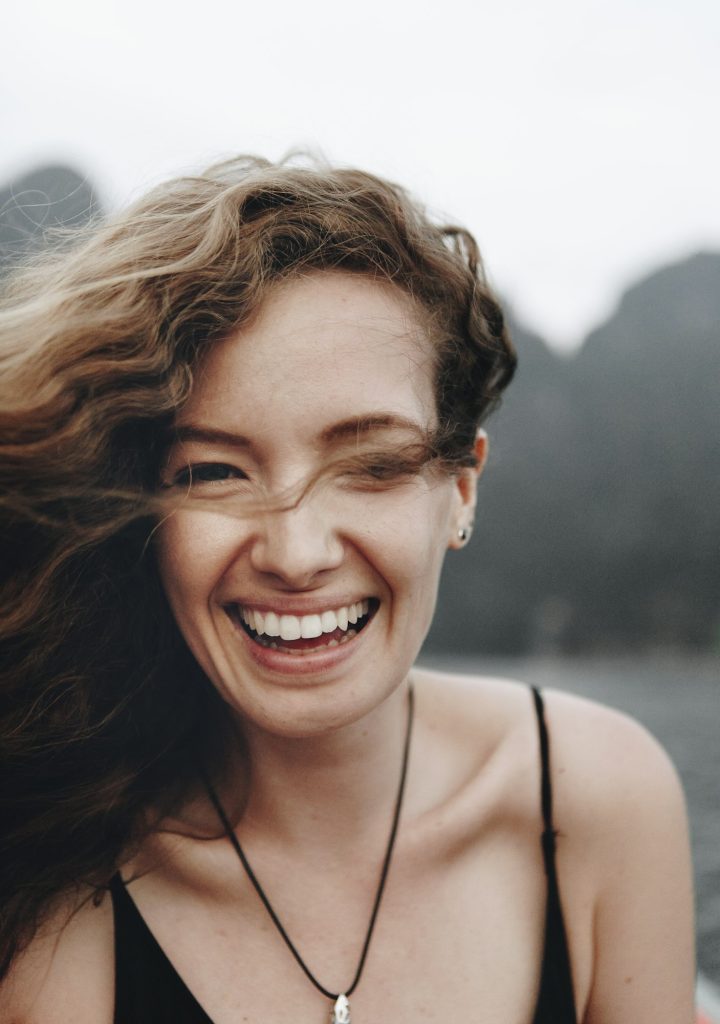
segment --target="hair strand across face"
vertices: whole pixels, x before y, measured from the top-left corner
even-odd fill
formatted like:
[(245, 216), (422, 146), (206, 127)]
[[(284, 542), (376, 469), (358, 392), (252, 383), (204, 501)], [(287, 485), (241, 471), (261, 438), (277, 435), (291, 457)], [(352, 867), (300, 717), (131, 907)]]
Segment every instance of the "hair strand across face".
[(180, 637), (160, 587), (147, 540), (169, 502), (187, 500), (178, 486), (171, 496), (158, 486), (175, 416), (189, 395), (198, 365), (215, 343), (251, 321), (274, 286), (296, 275), (340, 269), (389, 283), (409, 295), (433, 349), (437, 428), (432, 435), (393, 453), (392, 465), (369, 448), (344, 457), (349, 472), (375, 465), (377, 488), (399, 473), (448, 472), (473, 464), (475, 433), (512, 377), (516, 360), (499, 305), (486, 283), (476, 242), (462, 227), (437, 225), (402, 188), (366, 172), (295, 159), (278, 163), (243, 157), (158, 187), (131, 207), (80, 233), (74, 245), (38, 257), (5, 283), (0, 318), (0, 559), (5, 569), (0, 590), (0, 717), (3, 735), (2, 859), (0, 969), (28, 942), (52, 899), (75, 886), (103, 887), (122, 857), (158, 818), (179, 803), (195, 783), (197, 758), (218, 771), (223, 755), (223, 709)]

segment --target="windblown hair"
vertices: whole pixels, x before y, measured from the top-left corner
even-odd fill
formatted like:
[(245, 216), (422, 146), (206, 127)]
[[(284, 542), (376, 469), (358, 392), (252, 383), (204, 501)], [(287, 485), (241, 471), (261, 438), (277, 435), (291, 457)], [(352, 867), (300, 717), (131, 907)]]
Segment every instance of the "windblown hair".
[(194, 367), (214, 342), (250, 320), (274, 284), (300, 272), (337, 268), (393, 283), (411, 295), (435, 342), (438, 425), (433, 454), (447, 469), (472, 464), (475, 432), (512, 376), (516, 361), (499, 305), (486, 284), (475, 240), (462, 228), (436, 225), (400, 187), (356, 170), (239, 158), (198, 176), (171, 181), (79, 237), (69, 250), (46, 254), (15, 275), (5, 289), (0, 325), (0, 552), (3, 571), (0, 594), (0, 717), (2, 736), (0, 977), (31, 938), (58, 896), (87, 887), (100, 893), (115, 869), (157, 821), (180, 805), (196, 779), (197, 764), (218, 761), (225, 722), (224, 706), (186, 648), (164, 598), (148, 542), (158, 515), (153, 503), (167, 432), (192, 386)]

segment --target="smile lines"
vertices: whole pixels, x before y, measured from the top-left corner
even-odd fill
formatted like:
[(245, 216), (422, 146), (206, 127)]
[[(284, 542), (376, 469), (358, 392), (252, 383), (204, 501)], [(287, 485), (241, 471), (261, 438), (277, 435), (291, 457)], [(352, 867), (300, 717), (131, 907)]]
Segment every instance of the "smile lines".
[(361, 619), (368, 615), (370, 607), (370, 601), (366, 599), (332, 610), (327, 610), (319, 613), (300, 616), (276, 613), (271, 611), (263, 612), (241, 606), (238, 610), (243, 623), (259, 636), (276, 637), (287, 642), (302, 639), (311, 639), (340, 630), (345, 633)]

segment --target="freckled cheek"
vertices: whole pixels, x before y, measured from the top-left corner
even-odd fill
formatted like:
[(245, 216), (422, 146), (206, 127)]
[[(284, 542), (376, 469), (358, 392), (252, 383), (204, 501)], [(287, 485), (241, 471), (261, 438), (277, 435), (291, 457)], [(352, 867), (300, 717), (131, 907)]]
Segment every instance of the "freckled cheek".
[(242, 542), (235, 524), (223, 517), (205, 513), (179, 513), (164, 523), (156, 535), (156, 554), (160, 576), (167, 594), (175, 610), (190, 603), (201, 601), (205, 603)]
[(416, 515), (399, 517), (393, 528), (383, 531), (382, 545), (377, 545), (378, 562), (383, 574), (393, 590), (414, 608), (426, 607), (434, 605), (436, 590), (447, 547), (447, 516), (444, 507), (426, 506), (416, 510)]

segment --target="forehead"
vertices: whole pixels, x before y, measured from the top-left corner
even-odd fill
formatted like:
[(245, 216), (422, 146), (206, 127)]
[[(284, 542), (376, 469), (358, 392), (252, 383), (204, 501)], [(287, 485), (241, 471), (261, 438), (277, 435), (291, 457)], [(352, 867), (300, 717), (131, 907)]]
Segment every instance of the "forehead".
[(343, 272), (319, 272), (306, 277), (296, 277), (273, 288), (253, 321), (214, 346), (198, 368), (191, 397), (177, 418), (179, 424), (190, 421), (261, 433), (275, 429), (321, 429), (334, 420), (381, 411), (392, 412), (428, 426), (435, 418), (433, 349), (416, 306), (408, 294), (391, 284)]

